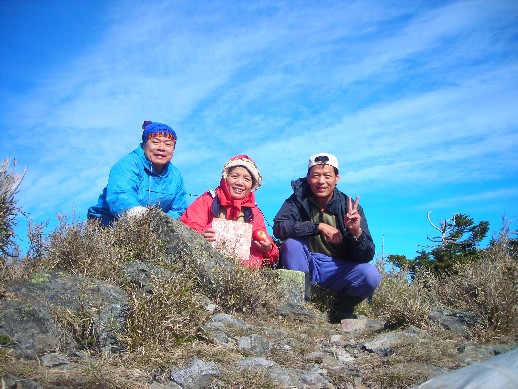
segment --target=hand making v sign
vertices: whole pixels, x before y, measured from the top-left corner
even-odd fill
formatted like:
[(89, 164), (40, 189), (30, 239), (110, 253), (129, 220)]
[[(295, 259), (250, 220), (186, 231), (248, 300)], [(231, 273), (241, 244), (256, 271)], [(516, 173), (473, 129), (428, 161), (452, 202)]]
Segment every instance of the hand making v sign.
[(362, 234), (361, 225), (361, 217), (358, 211), (358, 207), (359, 197), (358, 195), (353, 203), (350, 197), (347, 198), (347, 212), (344, 218), (344, 222), (345, 226), (349, 232), (358, 238)]

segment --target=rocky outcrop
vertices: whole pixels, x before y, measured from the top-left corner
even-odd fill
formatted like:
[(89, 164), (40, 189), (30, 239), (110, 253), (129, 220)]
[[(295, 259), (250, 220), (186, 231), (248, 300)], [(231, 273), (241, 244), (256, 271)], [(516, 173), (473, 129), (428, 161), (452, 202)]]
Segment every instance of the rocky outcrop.
[[(339, 325), (328, 324), (325, 314), (317, 311), (307, 300), (304, 276), (283, 272), (284, 287), (276, 314), (280, 322), (291, 320), (292, 324), (275, 326), (271, 318), (265, 326), (259, 314), (250, 316), (225, 313), (214, 309), (204, 327), (206, 342), (222, 353), (232, 355), (226, 364), (195, 355), (186, 363), (157, 367), (157, 371), (149, 372), (146, 380), (135, 380), (134, 388), (188, 388), (225, 387), (221, 380), (224, 375), (241, 375), (251, 374), (262, 377), (272, 388), (369, 388), (371, 371), (384, 366), (384, 362), (396, 357), (405, 349), (423, 343), (427, 348), (434, 344), (433, 333), (414, 327), (389, 331), (383, 320), (363, 317), (345, 320)], [(92, 360), (106, 358), (124, 352), (117, 337), (124, 325), (127, 296), (123, 290), (108, 282), (55, 271), (35, 273), (29, 280), (5, 285), (4, 299), (0, 300), (0, 350), (14, 358), (27, 361), (34, 360), (50, 372), (62, 371), (68, 380), (45, 388), (116, 387), (108, 384), (92, 386), (73, 373), (79, 366), (92, 364)], [(509, 370), (516, 369), (517, 355), (513, 345), (474, 345), (464, 340), (452, 357), (456, 366), (471, 366), (451, 373), (442, 365), (409, 360), (399, 363), (398, 369), (415, 371), (425, 382), (419, 388), (457, 387), (452, 382), (474, 382), (482, 376), (492, 382), (506, 382), (507, 377), (514, 386), (518, 386), (518, 378)], [(226, 260), (195, 234), (173, 219), (157, 226), (167, 237), (167, 249), (171, 262), (177, 262), (188, 256), (198, 256), (198, 268), (204, 282), (211, 287), (218, 282), (213, 272), (223, 270), (230, 273), (235, 265)], [(153, 293), (151, 277), (169, 277), (169, 271), (158, 266), (139, 262), (129, 262), (123, 268), (124, 282), (139, 287), (143, 293)], [(476, 319), (460, 312), (434, 311), (433, 320), (461, 338)], [(1, 368), (2, 388), (43, 388), (36, 378), (15, 376)], [(96, 351), (85, 355), (83, 348)], [(84, 344), (84, 339), (89, 339), (90, 344)], [(213, 304), (207, 299), (207, 307)]]
[(486, 388), (513, 389), (517, 387), (518, 383), (518, 349), (494, 357), (486, 361), (480, 362), (446, 374), (435, 377), (418, 386), (417, 389), (439, 389), (444, 388), (453, 389)]
[(15, 283), (5, 286), (5, 292), (11, 299), (0, 301), (0, 333), (9, 338), (13, 345), (14, 350), (23, 356), (35, 358), (46, 353), (57, 351), (74, 352), (80, 347), (70, 335), (82, 331), (90, 332), (90, 337), (96, 344), (82, 345), (99, 349), (102, 353), (109, 354), (121, 351), (115, 332), (124, 325), (124, 312), (127, 297), (123, 290), (112, 284), (103, 281), (66, 274), (58, 271), (35, 273), (30, 280)]
[[(314, 388), (336, 388), (332, 378), (342, 373), (350, 377), (352, 383), (364, 385), (368, 380), (358, 363), (363, 358), (374, 353), (379, 358), (387, 358), (396, 352), (401, 352), (401, 345), (410, 344), (431, 336), (427, 331), (412, 327), (396, 331), (384, 331), (384, 321), (364, 318), (344, 320), (340, 326), (331, 326), (316, 315), (312, 317), (314, 324), (322, 323), (321, 340), (312, 343), (301, 333), (296, 335), (280, 329), (258, 326), (229, 314), (217, 313), (207, 323), (205, 327), (209, 341), (222, 348), (244, 356), (228, 366), (220, 366), (212, 361), (194, 358), (185, 366), (171, 366), (167, 374), (162, 374), (160, 380), (148, 384), (156, 388), (195, 388), (208, 387), (217, 381), (223, 371), (246, 372), (263, 372), (272, 383), (279, 387)], [(112, 354), (121, 351), (112, 332), (114, 323), (121, 323), (124, 319), (125, 294), (119, 288), (102, 281), (79, 277), (54, 271), (46, 273), (38, 273), (30, 280), (6, 286), (11, 300), (0, 300), (0, 329), (2, 336), (10, 338), (12, 349), (24, 358), (38, 358), (46, 368), (56, 370), (71, 370), (76, 364), (70, 361), (70, 356), (76, 356), (82, 346), (65, 337), (63, 327), (65, 320), (59, 320), (59, 315), (70, 311), (77, 315), (87, 315), (91, 319), (92, 333), (96, 332), (100, 351), (106, 354)], [(481, 368), (499, 376), (500, 381), (518, 383), (512, 369), (516, 367), (516, 350), (504, 358), (505, 363), (496, 365), (502, 358), (487, 362), (479, 368), (459, 370), (463, 380), (474, 380)], [(510, 350), (510, 346), (459, 347), (459, 363), (473, 363)], [(418, 370), (426, 377), (440, 376), (418, 387), (423, 389), (446, 387), (453, 387), (450, 382), (460, 382), (461, 378), (444, 378), (452, 381), (438, 380), (447, 370), (437, 366), (415, 363), (406, 367)], [(278, 355), (288, 353), (305, 341), (310, 348), (302, 357), (304, 368), (280, 364)], [(3, 377), (5, 388), (37, 388), (37, 382), (7, 374)], [(82, 311), (87, 299), (96, 302), (98, 309), (93, 315)], [(127, 267), (133, 270), (133, 275), (144, 273), (142, 264), (137, 263)], [(139, 280), (145, 286), (145, 277)]]

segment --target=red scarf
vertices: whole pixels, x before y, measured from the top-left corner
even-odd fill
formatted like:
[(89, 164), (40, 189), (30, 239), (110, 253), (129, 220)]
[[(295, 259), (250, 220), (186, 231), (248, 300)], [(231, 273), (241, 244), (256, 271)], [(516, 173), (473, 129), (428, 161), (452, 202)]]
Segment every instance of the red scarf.
[(246, 196), (242, 199), (234, 199), (231, 195), (226, 180), (222, 178), (219, 185), (216, 189), (216, 191), (220, 205), (227, 207), (226, 214), (226, 220), (237, 220), (241, 211), (241, 207), (248, 207), (253, 208), (256, 204), (254, 192), (251, 192)]

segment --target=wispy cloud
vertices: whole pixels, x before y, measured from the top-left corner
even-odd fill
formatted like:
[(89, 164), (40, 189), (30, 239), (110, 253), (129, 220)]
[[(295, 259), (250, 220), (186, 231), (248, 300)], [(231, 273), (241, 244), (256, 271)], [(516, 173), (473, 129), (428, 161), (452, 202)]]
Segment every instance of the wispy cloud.
[[(502, 199), (509, 199), (518, 198), (518, 188), (512, 188), (510, 189), (501, 189), (489, 191), (481, 191), (481, 192), (468, 195), (460, 196), (446, 197), (439, 200), (420, 205), (420, 206), (431, 210), (434, 209), (441, 209), (457, 207), (466, 203), (483, 203), (490, 206), (491, 202), (497, 202)], [(518, 214), (511, 216), (518, 217)]]

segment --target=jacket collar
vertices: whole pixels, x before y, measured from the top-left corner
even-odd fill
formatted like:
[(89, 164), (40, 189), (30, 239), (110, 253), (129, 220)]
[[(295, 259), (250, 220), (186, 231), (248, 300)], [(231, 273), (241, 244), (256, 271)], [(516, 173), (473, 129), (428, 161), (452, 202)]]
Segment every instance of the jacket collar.
[[(219, 200), (215, 192), (210, 191), (209, 193), (213, 198), (213, 200), (211, 206), (211, 213), (212, 213), (214, 217), (219, 217), (220, 209), (220, 205)], [(251, 208), (249, 207), (244, 207), (246, 206), (242, 207), (242, 211), (244, 215), (245, 222), (247, 223), (251, 223), (254, 218), (254, 216)]]

